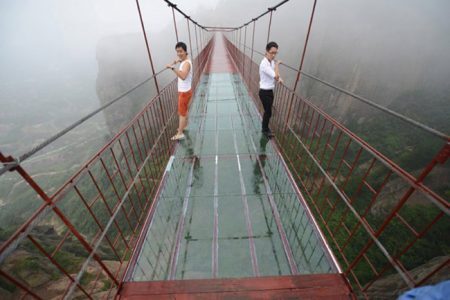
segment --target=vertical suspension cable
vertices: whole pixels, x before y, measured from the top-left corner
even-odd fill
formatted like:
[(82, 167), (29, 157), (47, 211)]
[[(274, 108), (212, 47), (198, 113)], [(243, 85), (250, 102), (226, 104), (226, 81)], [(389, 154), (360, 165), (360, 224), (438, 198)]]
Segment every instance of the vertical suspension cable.
[(202, 43), (201, 32), (202, 30), (200, 26), (198, 26), (198, 35), (199, 51), (200, 54), (202, 47)]
[(237, 38), (238, 38), (236, 46), (237, 46), (237, 50), (240, 52), (238, 52), (239, 56), (241, 52), (240, 53), (241, 49), (241, 28), (239, 28), (238, 34)]
[(246, 46), (247, 30), (247, 25), (245, 26), (244, 35), (244, 40), (243, 51), (244, 49), (243, 54), (243, 65), (242, 70), (243, 70), (242, 72), (245, 79), (245, 54)]
[(196, 45), (197, 49), (196, 47), (197, 51), (196, 49), (197, 53), (197, 57), (199, 57), (199, 52), (200, 54), (199, 49), (198, 39), (197, 32), (197, 25), (198, 24), (194, 23), (195, 27), (195, 33)]
[[(237, 31), (236, 36), (236, 47), (237, 49), (235, 50), (239, 51), (240, 49), (240, 27)], [(237, 56), (239, 53), (240, 52), (237, 52)]]
[[(149, 59), (151, 67), (153, 77), (156, 89), (158, 96), (160, 95), (160, 91), (159, 86), (157, 79), (153, 62), (150, 49), (149, 44), (146, 33), (143, 19), (142, 14), (140, 7), (139, 0), (136, 0), (136, 4), (140, 20), (142, 30), (146, 46), (147, 52)], [(163, 107), (161, 101), (157, 101), (159, 102), (160, 109), (164, 127), (166, 125), (166, 121)]]
[(174, 26), (176, 38), (176, 42), (178, 43), (179, 41), (178, 32), (176, 23), (175, 12), (174, 8), (172, 5), (172, 10), (173, 18)]
[(297, 76), (294, 85), (293, 89), (294, 93), (292, 95), (286, 117), (285, 126), (284, 130), (286, 130), (288, 126), (290, 116), (294, 99), (294, 94), (295, 96), (297, 86), (299, 82), (301, 73), (303, 66), (305, 56), (308, 43), (310, 34), (316, 6), (318, 0), (314, 0), (313, 6), (310, 18), (307, 34), (305, 40), (303, 51), (299, 68), (297, 72)]
[(240, 59), (242, 59), (241, 56), (242, 58), (241, 44), (242, 28), (243, 27), (239, 28), (239, 38), (238, 47)]
[[(198, 49), (203, 49), (202, 38), (202, 29), (199, 25), (198, 31), (199, 39), (199, 44), (200, 48)], [(200, 51), (201, 53), (201, 50)]]
[(317, 0), (314, 0), (313, 6), (310, 18), (310, 20), (308, 28), (307, 35), (305, 39), (304, 47), (299, 68), (298, 70), (296, 79), (293, 90), (296, 91), (297, 85), (300, 79), (302, 69), (303, 69), (304, 60), (306, 52), (312, 25), (313, 20), (315, 12), (316, 4), (317, 4)]
[(252, 77), (252, 73), (253, 59), (254, 45), (255, 29), (256, 24), (256, 20), (254, 18), (253, 23), (253, 27), (252, 40), (251, 53), (250, 68), (249, 75), (251, 79)]
[(237, 31), (236, 28), (233, 32), (234, 44), (235, 48), (234, 46), (234, 55), (236, 58), (237, 51), (236, 53), (237, 49), (236, 51), (237, 41)]
[(191, 59), (193, 59), (192, 43), (191, 39), (191, 35), (190, 28), (189, 20), (190, 19), (186, 18), (187, 22), (188, 34), (189, 39), (189, 43), (190, 51)]
[(269, 23), (268, 27), (267, 40), (266, 44), (270, 43), (269, 42), (271, 28), (272, 18), (273, 9), (270, 9), (270, 16)]
[(139, 16), (142, 30), (146, 46), (147, 52), (149, 59), (153, 76), (154, 76), (154, 79), (158, 95), (160, 93), (159, 89), (159, 85), (158, 85), (155, 71), (153, 62), (150, 49), (149, 44), (146, 33), (142, 15), (140, 7), (139, 0), (136, 0), (136, 3)]
[(205, 40), (206, 34), (206, 30), (204, 29), (202, 29), (202, 36), (203, 42), (203, 46), (202, 48), (206, 47), (206, 38)]

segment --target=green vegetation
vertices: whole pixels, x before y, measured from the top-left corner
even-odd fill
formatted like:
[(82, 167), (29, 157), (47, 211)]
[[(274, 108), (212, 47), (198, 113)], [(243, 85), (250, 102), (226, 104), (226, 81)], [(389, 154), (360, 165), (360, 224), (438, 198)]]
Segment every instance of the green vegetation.
[[(57, 206), (72, 224), (91, 245), (95, 243), (111, 218), (111, 212), (115, 210), (125, 193), (127, 189), (123, 182), (130, 184), (137, 171), (135, 163), (139, 165), (144, 162), (140, 152), (145, 148), (139, 143), (140, 150), (134, 144), (132, 149), (128, 149), (125, 141), (124, 150), (127, 156), (123, 156), (118, 144), (115, 146), (116, 160), (123, 172), (123, 179), (117, 171), (117, 165), (110, 151), (106, 151), (101, 157), (76, 184), (76, 189), (72, 187), (68, 189), (62, 198), (58, 200)], [(166, 153), (161, 159), (147, 162), (139, 179), (130, 190), (128, 196), (99, 248), (97, 253), (103, 260), (118, 261), (123, 258), (126, 250), (124, 238), (128, 244), (132, 235), (139, 231), (142, 224), (142, 216), (146, 215), (158, 184), (168, 158)], [(46, 217), (39, 221), (39, 225), (34, 228), (30, 234), (36, 242), (40, 244), (47, 253), (51, 254), (60, 246), (52, 258), (69, 274), (77, 274), (88, 256), (88, 252), (54, 212), (50, 212)], [(3, 263), (2, 268), (16, 278), (25, 282), (33, 288), (40, 288), (60, 279), (65, 275), (52, 264), (44, 256), (29, 239), (25, 239), (13, 254)], [(6, 240), (17, 228), (42, 202), (31, 189), (23, 185), (23, 197), (18, 205), (19, 210), (27, 212), (19, 217), (12, 213), (7, 214), (11, 223), (0, 226), (0, 241)], [(97, 277), (90, 271), (83, 274), (81, 285), (88, 285)], [(111, 288), (112, 282), (102, 276), (98, 279), (103, 283), (97, 287), (103, 291)], [(1, 288), (11, 292), (15, 291), (14, 285), (2, 278), (0, 282)], [(154, 150), (157, 153), (162, 153), (163, 145), (157, 145)], [(131, 254), (128, 250), (125, 259), (129, 259)], [(103, 167), (103, 163), (107, 170), (107, 173)], [(86, 206), (90, 206), (91, 213)], [(95, 184), (90, 175), (95, 179)]]
[(23, 270), (23, 271), (30, 270), (34, 270), (38, 268), (39, 266), (39, 262), (37, 257), (28, 257), (24, 259), (19, 261), (15, 264), (14, 268), (18, 273)]
[[(68, 251), (61, 251), (57, 253), (56, 254), (54, 258), (61, 266), (64, 269), (69, 273), (74, 273), (78, 271), (79, 271), (84, 260), (84, 257), (80, 256)], [(74, 243), (72, 244), (76, 245), (78, 244)]]
[[(312, 140), (308, 137), (302, 141), (326, 171), (348, 198), (359, 215), (364, 217), (374, 231), (378, 230), (405, 192), (408, 185), (405, 181), (396, 175), (391, 175), (376, 201), (372, 204), (373, 194), (362, 182), (363, 178), (376, 190), (381, 186), (390, 171), (382, 164), (376, 161), (366, 178), (365, 176), (373, 157), (363, 149), (358, 159), (359, 146), (352, 142), (346, 151), (348, 138), (342, 137), (334, 155), (332, 149), (326, 147), (326, 138)], [(295, 175), (297, 183), (303, 192), (322, 230), (344, 270), (352, 263), (367, 244), (372, 239), (343, 201), (326, 179), (292, 133), (284, 134), (279, 141), (289, 167)], [(409, 270), (417, 267), (436, 257), (450, 254), (450, 241), (446, 236), (450, 230), (450, 223), (445, 215), (441, 215), (441, 211), (424, 196), (417, 193), (414, 200), (410, 200), (399, 210), (399, 215), (419, 233), (425, 230), (434, 219), (440, 217), (436, 224), (415, 242), (415, 236), (402, 222), (398, 217), (394, 217), (378, 239), (390, 254), (395, 257)], [(383, 276), (395, 273), (386, 257), (376, 244), (372, 244), (364, 257), (353, 268), (354, 274), (362, 285), (369, 283), (376, 275), (365, 258), (367, 258), (378, 273), (389, 267)], [(413, 139), (403, 127), (398, 128), (404, 133), (399, 136), (385, 136), (384, 128), (389, 125), (387, 121), (373, 120), (373, 126), (365, 132), (373, 136), (384, 137), (387, 148), (398, 150)], [(430, 146), (437, 145), (432, 141), (424, 140), (416, 152), (423, 155), (415, 159), (409, 155), (400, 155), (397, 159), (400, 164), (416, 170), (417, 164), (430, 162)], [(438, 178), (427, 183), (436, 191), (449, 196), (449, 187)], [(343, 156), (349, 165), (355, 164), (354, 170), (350, 173), (349, 167), (339, 164)], [(330, 140), (329, 145), (335, 145), (338, 133), (334, 132)], [(404, 248), (414, 242), (414, 246), (402, 254)], [(310, 179), (314, 177), (314, 185)], [(293, 129), (298, 131), (301, 126)], [(349, 280), (354, 280), (351, 275)]]
[(96, 275), (88, 272), (85, 272), (82, 276), (80, 280), (80, 284), (83, 286), (86, 286), (96, 278)]
[(16, 286), (5, 279), (2, 278), (4, 277), (0, 277), (0, 288), (12, 293), (14, 293), (15, 292), (17, 288)]
[(102, 280), (103, 286), (101, 290), (102, 291), (108, 291), (111, 287), (112, 285), (111, 280), (107, 279), (103, 279), (105, 280)]

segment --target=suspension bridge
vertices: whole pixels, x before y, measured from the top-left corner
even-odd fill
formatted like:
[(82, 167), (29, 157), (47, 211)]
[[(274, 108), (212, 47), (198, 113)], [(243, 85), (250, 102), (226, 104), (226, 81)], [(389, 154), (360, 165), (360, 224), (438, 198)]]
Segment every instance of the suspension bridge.
[[(35, 193), (40, 205), (28, 219), (0, 245), (0, 277), (5, 285), (14, 286), (9, 297), (20, 299), (68, 299), (72, 298), (107, 299), (253, 299), (311, 298), (340, 299), (371, 298), (383, 279), (396, 277), (402, 290), (431, 283), (436, 275), (449, 272), (449, 256), (428, 257), (436, 262), (419, 275), (403, 262), (437, 225), (449, 222), (449, 201), (427, 184), (427, 177), (436, 168), (448, 165), (450, 138), (445, 134), (306, 72), (303, 68), (316, 9), (314, 0), (303, 49), (299, 49), (299, 67), (284, 65), (297, 73), (292, 88), (280, 82), (276, 86), (272, 126), (276, 137), (269, 139), (260, 133), (262, 106), (258, 97), (258, 62), (261, 53), (254, 49), (255, 25), (263, 18), (270, 18), (267, 36), (269, 41), (272, 20), (278, 8), (289, 2), (283, 1), (239, 27), (213, 27), (200, 25), (172, 2), (166, 0), (173, 14), (174, 30), (178, 41), (178, 30), (174, 15), (180, 14), (187, 20), (190, 51), (197, 44), (198, 54), (194, 60), (194, 93), (185, 140), (175, 142), (169, 141), (177, 126), (177, 91), (176, 80), (161, 88), (157, 79), (164, 70), (156, 72), (140, 6), (137, 0), (136, 6), (153, 75), (145, 81), (154, 81), (158, 93), (140, 112), (72, 176), (52, 194), (46, 193), (21, 164), (36, 153), (142, 85), (142, 82), (16, 159), (0, 152), (1, 174), (16, 172)], [(442, 147), (420, 174), (411, 174), (307, 99), (295, 92), (303, 77), (308, 77), (441, 139)], [(25, 248), (44, 261), (55, 277), (65, 288), (54, 293), (41, 286), (37, 286), (11, 268), (15, 258)], [(408, 201), (413, 195), (419, 195), (432, 207), (422, 222), (402, 216)], [(381, 221), (371, 218), (371, 210), (390, 191), (392, 181), (403, 186)], [(51, 239), (43, 239), (38, 229), (40, 225), (50, 223), (58, 230)], [(401, 227), (400, 243), (393, 246), (385, 242), (394, 225)], [(75, 203), (78, 211), (68, 210), (68, 203)], [(65, 259), (71, 253), (72, 262)]]

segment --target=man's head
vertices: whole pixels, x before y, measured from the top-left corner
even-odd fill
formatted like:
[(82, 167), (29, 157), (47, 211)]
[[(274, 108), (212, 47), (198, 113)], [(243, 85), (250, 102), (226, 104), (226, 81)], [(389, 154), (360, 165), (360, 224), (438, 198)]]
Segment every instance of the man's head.
[(266, 55), (268, 59), (273, 60), (278, 52), (278, 44), (276, 42), (270, 41), (266, 46)]
[(188, 53), (187, 52), (187, 47), (185, 43), (183, 42), (178, 42), (175, 47), (177, 54), (178, 57), (183, 60), (184, 59), (185, 59)]

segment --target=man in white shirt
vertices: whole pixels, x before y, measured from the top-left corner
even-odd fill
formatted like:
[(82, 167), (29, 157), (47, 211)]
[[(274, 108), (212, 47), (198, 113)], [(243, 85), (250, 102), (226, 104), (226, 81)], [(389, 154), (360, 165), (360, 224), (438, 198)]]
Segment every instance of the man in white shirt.
[[(175, 135), (170, 139), (175, 140), (180, 140), (186, 138), (183, 132), (186, 128), (188, 123), (188, 111), (193, 92), (192, 91), (192, 84), (193, 72), (192, 63), (188, 56), (186, 44), (182, 42), (178, 42), (175, 47), (177, 54), (178, 58), (171, 64), (166, 65), (166, 67), (171, 69), (175, 73), (178, 78), (178, 93), (179, 97), (178, 102), (179, 126)], [(178, 63), (180, 63), (178, 70), (173, 66)]]
[(273, 137), (273, 134), (269, 128), (269, 123), (272, 113), (272, 108), (274, 97), (273, 89), (274, 90), (276, 81), (282, 82), (279, 72), (279, 65), (282, 61), (275, 61), (275, 57), (278, 52), (278, 44), (274, 42), (269, 42), (266, 47), (266, 51), (265, 56), (261, 62), (259, 67), (260, 81), (259, 86), (260, 84), (259, 96), (264, 108), (264, 112), (262, 124), (262, 133), (268, 137)]

